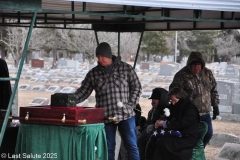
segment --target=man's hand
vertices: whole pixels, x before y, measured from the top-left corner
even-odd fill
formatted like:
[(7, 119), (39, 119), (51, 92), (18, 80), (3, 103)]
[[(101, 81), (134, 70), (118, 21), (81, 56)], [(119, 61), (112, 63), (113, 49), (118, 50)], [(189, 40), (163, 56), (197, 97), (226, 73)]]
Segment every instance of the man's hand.
[(213, 116), (212, 118), (214, 121), (219, 114), (219, 107), (217, 106), (213, 106)]

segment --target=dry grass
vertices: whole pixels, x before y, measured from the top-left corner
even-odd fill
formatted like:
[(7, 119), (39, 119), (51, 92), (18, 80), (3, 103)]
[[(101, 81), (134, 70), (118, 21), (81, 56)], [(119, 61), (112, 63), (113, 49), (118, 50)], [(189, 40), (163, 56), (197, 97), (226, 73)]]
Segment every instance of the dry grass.
[(216, 159), (216, 157), (220, 151), (222, 149), (218, 147), (208, 146), (210, 145), (206, 146), (205, 150), (206, 160), (212, 160)]
[[(215, 135), (216, 134), (232, 134), (236, 136), (240, 137), (240, 125), (239, 121), (238, 123), (217, 121), (213, 121), (213, 126)], [(220, 152), (221, 148), (222, 147), (215, 147), (208, 145), (207, 145), (205, 149), (205, 152), (207, 160), (214, 160), (218, 153)]]
[(238, 122), (239, 123), (235, 122), (227, 122), (217, 121), (213, 121), (214, 133), (223, 134), (232, 134), (237, 136), (240, 137), (240, 123)]

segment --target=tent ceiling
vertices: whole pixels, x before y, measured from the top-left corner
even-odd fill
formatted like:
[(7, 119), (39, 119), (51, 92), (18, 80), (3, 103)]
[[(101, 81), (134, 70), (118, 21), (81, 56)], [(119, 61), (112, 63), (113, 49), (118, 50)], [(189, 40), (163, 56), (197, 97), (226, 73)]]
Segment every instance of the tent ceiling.
[[(191, 3), (191, 0), (174, 1), (172, 0), (167, 1), (155, 0), (142, 1), (132, 0), (103, 0), (99, 1), (89, 0), (82, 1), (46, 0), (33, 0), (23, 0), (15, 7), (9, 2), (16, 3), (14, 0), (0, 0), (3, 7), (0, 6), (0, 26), (29, 26), (31, 23), (25, 20), (31, 20), (33, 11), (37, 13), (37, 17), (35, 27), (65, 28), (69, 28), (71, 24), (92, 24), (90, 28), (80, 28), (83, 29), (92, 29), (98, 31), (152, 31), (156, 30), (160, 31), (169, 30), (212, 30), (235, 29), (240, 29), (240, 2), (230, 0), (225, 2), (213, 0), (197, 2)], [(31, 1), (33, 3), (27, 3)], [(23, 2), (27, 2), (24, 5)]]

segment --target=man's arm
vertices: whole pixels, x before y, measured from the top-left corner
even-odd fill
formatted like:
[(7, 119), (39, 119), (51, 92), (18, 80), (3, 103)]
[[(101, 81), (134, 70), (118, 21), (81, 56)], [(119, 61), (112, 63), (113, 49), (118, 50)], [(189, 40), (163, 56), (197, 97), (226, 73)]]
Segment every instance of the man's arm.
[(76, 97), (76, 102), (77, 100), (76, 104), (82, 102), (90, 96), (93, 90), (93, 85), (90, 80), (89, 75), (89, 73), (88, 73), (83, 81), (82, 80), (81, 87), (77, 89), (75, 93), (74, 93)]
[(170, 83), (169, 90), (170, 90), (175, 87), (181, 88), (181, 82), (182, 84), (181, 80), (181, 76), (177, 73), (176, 73), (171, 84)]
[(219, 106), (218, 108), (219, 102), (219, 95), (217, 89), (217, 83), (211, 71), (212, 70), (209, 70), (210, 76), (212, 79), (212, 87), (210, 95), (211, 93), (211, 103), (213, 107), (213, 116), (212, 118), (214, 121), (219, 114)]
[(211, 102), (212, 106), (218, 106), (219, 104), (219, 95), (217, 89), (217, 83), (211, 71), (210, 70), (210, 74), (212, 81), (212, 87), (210, 95), (211, 93)]
[(135, 108), (136, 105), (139, 101), (139, 99), (141, 92), (142, 89), (140, 81), (134, 69), (131, 66), (130, 70), (129, 85), (129, 89), (130, 91), (129, 96), (128, 107)]
[(173, 80), (169, 87), (169, 92), (172, 88), (176, 87), (180, 88), (184, 90), (185, 88), (183, 87), (187, 84), (184, 85), (185, 81), (184, 80), (185, 77), (184, 76), (181, 72), (177, 72), (174, 76)]

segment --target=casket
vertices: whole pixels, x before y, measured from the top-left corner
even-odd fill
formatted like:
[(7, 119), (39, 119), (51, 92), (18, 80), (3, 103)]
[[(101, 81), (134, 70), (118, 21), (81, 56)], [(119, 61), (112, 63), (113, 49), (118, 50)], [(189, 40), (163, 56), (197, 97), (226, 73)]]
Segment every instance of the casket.
[[(104, 110), (103, 108), (83, 107), (66, 107), (46, 106), (30, 106), (28, 107), (20, 107), (20, 115), (18, 119), (19, 119), (21, 123), (28, 123), (43, 124), (64, 125), (75, 126), (83, 124), (88, 124), (103, 123), (104, 121)], [(15, 118), (17, 117), (13, 117), (13, 119)]]

